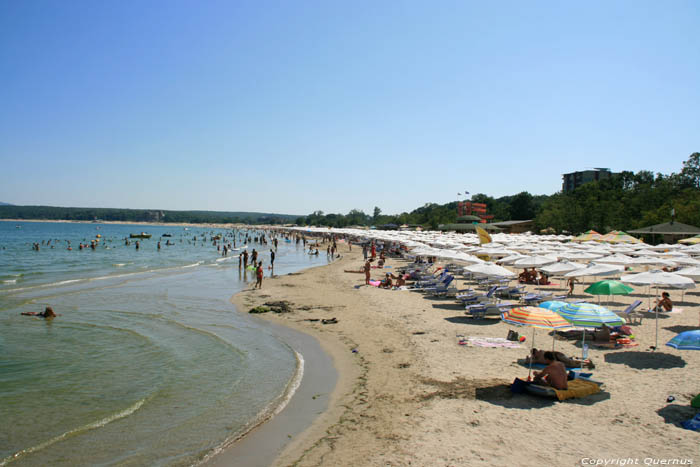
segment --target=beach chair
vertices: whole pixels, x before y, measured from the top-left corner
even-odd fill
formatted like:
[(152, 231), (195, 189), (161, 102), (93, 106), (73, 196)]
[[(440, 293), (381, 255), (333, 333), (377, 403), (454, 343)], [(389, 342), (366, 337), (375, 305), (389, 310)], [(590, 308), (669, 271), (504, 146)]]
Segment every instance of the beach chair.
[(484, 303), (472, 305), (465, 307), (465, 314), (476, 319), (482, 319), (488, 316), (498, 316), (514, 307), (520, 305), (516, 302), (501, 302), (497, 303)]
[(520, 298), (526, 294), (525, 289), (525, 285), (521, 286), (509, 287), (511, 286), (499, 287), (496, 291), (497, 295), (502, 298)]
[(443, 282), (433, 287), (427, 287), (420, 290), (429, 294), (434, 294), (448, 291), (446, 290), (454, 280), (454, 276), (448, 275)]
[(637, 313), (636, 310), (642, 302), (641, 300), (636, 300), (631, 304), (624, 310), (619, 314), (623, 317), (631, 324), (642, 324), (642, 320), (643, 316), (641, 313)]
[(413, 286), (417, 289), (428, 287), (436, 287), (445, 280), (448, 274), (447, 271), (443, 271), (437, 276), (431, 276), (433, 275), (427, 277), (423, 280), (416, 280)]
[(472, 293), (465, 295), (457, 295), (457, 297), (460, 301), (466, 305), (480, 303), (485, 303), (493, 301), (495, 293), (499, 286), (492, 286), (486, 294), (482, 294)]

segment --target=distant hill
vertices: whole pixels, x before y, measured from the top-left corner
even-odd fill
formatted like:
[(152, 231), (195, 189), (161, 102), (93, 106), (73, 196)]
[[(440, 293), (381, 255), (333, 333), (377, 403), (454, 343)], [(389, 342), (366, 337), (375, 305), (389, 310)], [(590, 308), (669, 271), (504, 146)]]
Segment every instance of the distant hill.
[(77, 207), (27, 206), (15, 206), (0, 202), (0, 219), (62, 220), (89, 221), (99, 220), (104, 221), (195, 223), (230, 223), (277, 224), (292, 223), (300, 216), (294, 215), (252, 212), (187, 211), (173, 211), (154, 209), (83, 208)]
[(12, 204), (8, 203), (0, 202), (0, 206), (12, 206)]

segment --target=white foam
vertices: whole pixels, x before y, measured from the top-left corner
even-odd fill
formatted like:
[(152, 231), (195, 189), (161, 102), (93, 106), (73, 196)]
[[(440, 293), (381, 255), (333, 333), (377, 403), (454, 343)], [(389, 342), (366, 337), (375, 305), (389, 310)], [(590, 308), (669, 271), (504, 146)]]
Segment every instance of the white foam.
[(145, 403), (146, 399), (141, 399), (131, 406), (121, 411), (96, 421), (69, 431), (48, 440), (35, 446), (21, 450), (14, 454), (5, 458), (0, 461), (0, 467), (4, 466), (19, 459), (24, 456), (41, 450), (78, 433), (100, 428), (112, 422), (126, 417), (137, 411)]
[(242, 438), (256, 427), (269, 420), (284, 410), (300, 386), (304, 375), (304, 359), (302, 355), (292, 348), (297, 362), (296, 371), (294, 375), (287, 385), (284, 392), (269, 405), (259, 413), (255, 419), (243, 429), (230, 438), (225, 442), (212, 450), (199, 462), (194, 465), (202, 465), (206, 463), (214, 457), (222, 452), (234, 443)]

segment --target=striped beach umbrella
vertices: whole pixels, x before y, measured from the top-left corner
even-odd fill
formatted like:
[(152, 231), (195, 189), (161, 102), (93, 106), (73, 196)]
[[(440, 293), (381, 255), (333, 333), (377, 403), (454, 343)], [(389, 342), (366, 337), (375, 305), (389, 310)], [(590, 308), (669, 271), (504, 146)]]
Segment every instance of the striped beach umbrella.
[(549, 301), (541, 302), (538, 306), (538, 307), (547, 309), (555, 312), (562, 307), (567, 305), (569, 303), (567, 302), (555, 300), (551, 300), (553, 301)]
[(689, 330), (691, 331), (686, 331), (679, 334), (669, 341), (666, 345), (674, 348), (680, 350), (700, 350), (700, 330)]
[(584, 242), (593, 240), (594, 241), (599, 241), (602, 237), (602, 235), (594, 230), (590, 230), (570, 240), (573, 242)]
[(532, 366), (532, 349), (534, 348), (535, 336), (535, 328), (554, 329), (561, 329), (572, 327), (567, 321), (553, 311), (544, 308), (527, 306), (509, 309), (501, 314), (501, 320), (507, 323), (518, 326), (528, 326), (533, 328), (533, 334), (531, 344), (530, 361), (528, 379), (530, 378)]
[(603, 306), (582, 302), (584, 303), (568, 303), (564, 306), (558, 309), (557, 313), (576, 327), (602, 327), (604, 324), (608, 326), (616, 326), (625, 324), (625, 320)]
[[(569, 303), (556, 311), (559, 314), (573, 325), (577, 327), (593, 327), (598, 328), (604, 325), (609, 326), (616, 326), (625, 324), (625, 320), (606, 308), (601, 306), (588, 303)], [(586, 334), (584, 329), (582, 343), (582, 360), (586, 359), (585, 334)]]
[(521, 326), (526, 326), (549, 329), (559, 329), (572, 327), (570, 323), (559, 315), (551, 310), (539, 307), (525, 306), (509, 309), (501, 314), (501, 318), (505, 323)]
[(643, 243), (638, 239), (622, 231), (618, 231), (614, 230), (602, 236), (601, 240), (610, 243)]

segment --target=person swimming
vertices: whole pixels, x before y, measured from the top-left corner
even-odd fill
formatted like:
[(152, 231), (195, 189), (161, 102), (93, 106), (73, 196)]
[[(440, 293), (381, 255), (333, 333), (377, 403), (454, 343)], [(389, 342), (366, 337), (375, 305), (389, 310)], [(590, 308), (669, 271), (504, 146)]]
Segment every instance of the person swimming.
[(45, 312), (22, 312), (21, 314), (23, 315), (41, 317), (39, 318), (51, 319), (57, 317), (56, 313), (53, 311), (52, 307), (48, 306), (47, 306), (44, 311)]

